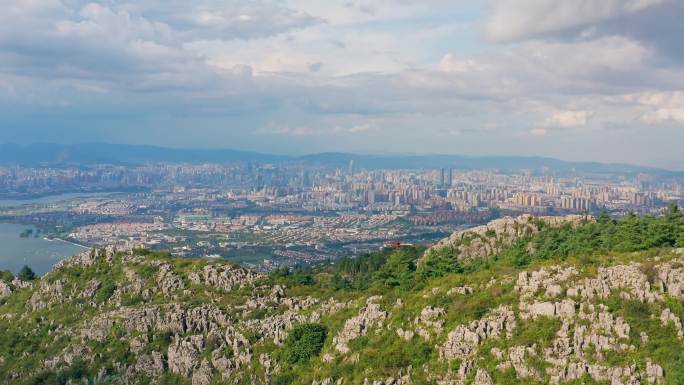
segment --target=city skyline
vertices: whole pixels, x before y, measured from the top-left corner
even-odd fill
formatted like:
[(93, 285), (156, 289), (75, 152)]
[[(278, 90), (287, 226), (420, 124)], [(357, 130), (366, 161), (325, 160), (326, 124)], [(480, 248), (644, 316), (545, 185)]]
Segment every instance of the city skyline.
[(66, 163), (55, 166), (0, 166), (0, 220), (36, 226), (22, 229), (21, 238), (42, 236), (88, 247), (111, 245), (124, 249), (144, 247), (156, 250), (168, 250), (176, 256), (226, 258), (265, 271), (298, 264), (315, 265), (347, 255), (374, 251), (397, 242), (418, 245), (430, 244), (455, 231), (501, 217), (560, 215), (609, 215), (619, 218), (633, 213), (659, 215), (672, 205), (684, 202), (684, 179), (678, 174), (621, 173), (576, 171), (565, 173), (524, 170), (503, 172), (495, 169), (456, 169), (449, 167), (414, 169), (365, 169), (352, 160), (334, 165), (317, 162), (285, 161), (268, 163), (237, 161), (220, 164), (198, 163), (97, 164), (86, 166)]
[(38, 0), (8, 4), (0, 18), (0, 114), (0, 142), (123, 143), (179, 147), (230, 148), (271, 153), (301, 154), (334, 151), (361, 153), (413, 153), (537, 155), (572, 160), (632, 163), (676, 169), (684, 168), (677, 142), (684, 140), (684, 70), (677, 39), (682, 33), (683, 3), (672, 0), (621, 0), (568, 2), (560, 6), (552, 0), (534, 1), (491, 0), (475, 2), (434, 0), (417, 2), (392, 0), (316, 2), (305, 0), (243, 2), (239, 1), (161, 2), (150, 0), (133, 3), (115, 0), (95, 3), (79, 0)]

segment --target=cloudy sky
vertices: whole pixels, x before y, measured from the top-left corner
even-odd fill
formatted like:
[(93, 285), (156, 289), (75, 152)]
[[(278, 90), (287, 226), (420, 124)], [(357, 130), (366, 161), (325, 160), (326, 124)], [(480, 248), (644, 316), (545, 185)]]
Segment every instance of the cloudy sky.
[(684, 169), (684, 1), (676, 0), (155, 0), (90, 2), (79, 0), (5, 0), (0, 18), (0, 142), (100, 142), (148, 144), (181, 147), (221, 147), (291, 154), (331, 151), (378, 153), (516, 154), (552, 156), (565, 159), (628, 162)]

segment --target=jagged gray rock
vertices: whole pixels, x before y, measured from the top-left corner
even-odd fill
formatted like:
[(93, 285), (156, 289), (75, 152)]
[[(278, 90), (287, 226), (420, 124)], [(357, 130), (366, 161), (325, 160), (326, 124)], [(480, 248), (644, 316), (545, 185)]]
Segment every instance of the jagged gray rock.
[(149, 354), (140, 355), (135, 365), (135, 371), (144, 375), (151, 378), (156, 378), (162, 375), (165, 370), (164, 359), (163, 355), (159, 352), (154, 351)]
[(91, 279), (93, 280), (88, 281), (82, 293), (81, 292), (81, 297), (86, 298), (93, 298), (97, 291), (101, 286), (101, 282), (100, 281), (96, 279)]
[(567, 295), (573, 297), (580, 297), (586, 299), (600, 298), (605, 300), (613, 291), (624, 290), (625, 296), (622, 296), (626, 299), (634, 298), (642, 302), (652, 303), (664, 300), (661, 294), (653, 292), (646, 276), (639, 268), (639, 264), (633, 263), (629, 265), (620, 265), (608, 267), (599, 267), (597, 278), (588, 278), (578, 285), (568, 288)]
[(172, 293), (176, 291), (184, 288), (184, 284), (182, 278), (178, 275), (173, 272), (171, 265), (167, 264), (160, 264), (157, 277), (157, 284), (161, 289), (163, 293), (167, 296), (171, 295)]
[(439, 347), (439, 353), (440, 359), (447, 360), (458, 358), (463, 359), (467, 358), (475, 353), (478, 345), (488, 338), (510, 338), (516, 325), (515, 315), (511, 308), (506, 306), (501, 306), (494, 310), (487, 316), (481, 319), (472, 321), (469, 325), (458, 325), (455, 330), (449, 333), (447, 337), (447, 341)]
[(208, 360), (204, 359), (197, 370), (194, 371), (191, 381), (192, 385), (211, 385), (213, 376), (213, 371), (211, 366)]
[(458, 294), (463, 295), (472, 294), (474, 290), (470, 287), (466, 285), (466, 286), (455, 287), (450, 289), (447, 291), (447, 295), (451, 295)]
[(478, 369), (476, 373), (474, 381), (473, 380), (473, 385), (494, 385), (490, 375), (489, 374), (486, 370), (482, 369)]
[(200, 364), (199, 359), (204, 348), (204, 339), (202, 335), (195, 335), (183, 338), (175, 337), (168, 349), (168, 367), (171, 372), (177, 374), (187, 377), (191, 376), (195, 370), (199, 369)]
[(189, 279), (193, 284), (200, 285), (205, 285), (219, 288), (226, 292), (230, 291), (235, 287), (244, 287), (252, 283), (262, 276), (247, 269), (221, 264), (210, 264), (203, 267), (202, 271), (198, 272), (193, 272), (188, 275)]
[(349, 353), (350, 349), (347, 345), (348, 342), (361, 336), (366, 335), (373, 326), (381, 322), (389, 316), (389, 313), (383, 310), (380, 305), (374, 302), (380, 299), (379, 297), (372, 297), (367, 299), (366, 305), (361, 308), (357, 316), (351, 318), (346, 321), (343, 329), (333, 338), (333, 344), (338, 352), (343, 353)]
[(0, 279), (0, 299), (6, 298), (6, 297), (10, 296), (13, 291), (13, 289), (9, 284), (4, 281)]
[(662, 326), (667, 326), (672, 323), (677, 333), (677, 337), (681, 340), (684, 336), (684, 331), (682, 327), (682, 323), (679, 317), (674, 314), (669, 308), (665, 308), (662, 312), (659, 318), (661, 322)]

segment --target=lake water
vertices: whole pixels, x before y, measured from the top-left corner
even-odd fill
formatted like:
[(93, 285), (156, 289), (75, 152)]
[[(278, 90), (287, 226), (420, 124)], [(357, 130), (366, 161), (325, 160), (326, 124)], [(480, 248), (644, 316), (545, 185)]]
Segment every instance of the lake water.
[(14, 207), (23, 205), (34, 204), (50, 204), (77, 198), (88, 198), (93, 197), (106, 196), (113, 193), (102, 193), (68, 193), (55, 195), (51, 195), (38, 198), (30, 199), (0, 199), (0, 207)]
[(20, 235), (25, 229), (36, 229), (29, 226), (0, 223), (0, 270), (9, 270), (16, 274), (20, 270), (23, 265), (28, 265), (36, 274), (41, 275), (49, 271), (58, 262), (65, 258), (79, 253), (85, 248), (72, 244), (57, 240), (50, 241), (42, 238), (43, 237), (36, 238), (32, 235), (27, 238), (21, 238)]

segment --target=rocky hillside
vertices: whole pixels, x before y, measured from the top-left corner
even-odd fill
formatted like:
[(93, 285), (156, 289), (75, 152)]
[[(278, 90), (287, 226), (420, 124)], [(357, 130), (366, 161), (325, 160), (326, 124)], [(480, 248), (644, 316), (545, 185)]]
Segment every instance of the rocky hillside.
[(431, 247), (430, 251), (439, 251), (445, 248), (451, 249), (453, 254), (461, 260), (467, 261), (486, 258), (501, 252), (504, 248), (508, 247), (518, 239), (536, 234), (545, 227), (555, 227), (570, 226), (575, 227), (593, 221), (593, 217), (586, 215), (552, 216), (536, 217), (529, 215), (524, 215), (517, 217), (506, 217), (494, 220), (486, 224), (454, 233), (449, 237)]
[[(676, 210), (660, 218), (575, 220), (563, 225), (526, 218), (513, 219), (514, 223), (534, 223), (533, 230), (520, 232), (483, 253), (455, 249), (451, 240), (428, 252), (409, 248), (364, 256), (312, 271), (279, 272), (266, 276), (224, 262), (182, 259), (145, 251), (123, 253), (110, 249), (87, 253), (69, 259), (38, 280), (25, 282), (2, 275), (0, 291), (0, 384), (305, 384), (310, 385), (353, 384), (393, 385), (406, 384), (684, 384), (684, 252), (678, 248), (684, 241), (684, 221)], [(482, 231), (483, 236), (498, 239), (506, 232), (497, 223)]]

